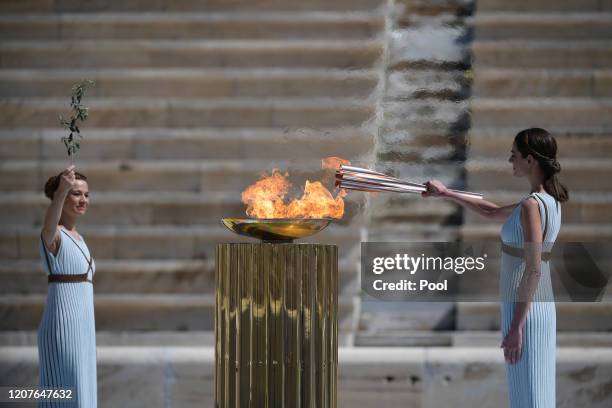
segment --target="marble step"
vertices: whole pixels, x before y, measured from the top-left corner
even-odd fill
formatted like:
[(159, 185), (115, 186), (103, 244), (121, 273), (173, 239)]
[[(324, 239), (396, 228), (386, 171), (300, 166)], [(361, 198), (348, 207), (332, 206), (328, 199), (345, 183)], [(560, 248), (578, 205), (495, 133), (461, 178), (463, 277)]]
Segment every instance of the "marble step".
[(590, 97), (595, 98), (612, 96), (612, 70), (604, 69), (582, 69), (568, 70), (546, 69), (519, 69), (483, 68), (475, 71), (472, 87), (472, 94), (477, 97), (498, 97), (502, 98), (515, 97)]
[[(262, 160), (255, 159), (155, 160), (123, 160), (77, 161), (77, 170), (87, 176), (91, 191), (123, 191), (127, 190), (145, 192), (163, 191), (168, 192), (235, 192), (237, 197), (244, 189), (258, 180), (263, 173), (269, 174), (275, 168), (289, 173), (289, 180), (296, 189), (302, 190), (305, 180), (317, 181), (322, 179), (329, 188), (333, 188), (333, 181), (324, 179), (329, 172), (321, 170), (320, 158), (299, 160), (296, 156), (287, 158)], [(67, 160), (54, 161), (24, 160), (5, 160), (0, 163), (0, 190), (15, 192), (20, 191), (41, 191), (48, 178), (57, 174), (67, 166)]]
[[(559, 180), (567, 186), (570, 191), (612, 191), (612, 162), (608, 159), (567, 159), (560, 161), (563, 170), (558, 175)], [(475, 158), (467, 160), (465, 166), (467, 173), (467, 179), (470, 191), (492, 190), (497, 189), (526, 191), (528, 184), (525, 179), (513, 176), (512, 171), (512, 165), (505, 160), (499, 159), (479, 159)]]
[(280, 40), (83, 40), (57, 41), (0, 41), (0, 68), (69, 68), (73, 69), (90, 68), (168, 68), (255, 67), (348, 68), (355, 69), (370, 68), (381, 55), (383, 48), (380, 41), (370, 40), (337, 39), (333, 40), (290, 39)]
[(416, 241), (429, 242), (452, 242), (462, 238), (461, 233), (461, 227), (456, 225), (449, 225), (439, 222), (438, 223), (411, 221), (412, 222), (403, 222), (399, 220), (373, 223), (368, 227), (367, 236), (367, 241), (374, 242), (412, 242)]
[[(215, 245), (219, 243), (240, 242), (259, 242), (254, 239), (237, 235), (222, 226), (94, 226), (84, 225), (79, 227), (79, 231), (84, 237), (91, 252), (96, 259), (123, 260), (169, 260), (212, 260), (215, 256)], [(9, 226), (5, 224), (0, 232), (0, 260), (28, 260), (39, 259), (40, 229), (35, 227)], [(336, 225), (335, 221), (326, 229), (310, 237), (297, 242), (312, 243), (333, 244), (338, 246), (339, 257), (350, 256), (359, 244), (360, 230), (358, 226), (348, 226)]]
[(594, 126), (609, 127), (612, 123), (612, 98), (546, 98), (535, 97), (531, 98), (475, 98), (471, 103), (472, 117), (472, 123), (474, 127), (504, 127), (515, 126), (519, 123), (526, 127), (537, 125), (541, 127), (585, 127)]
[(392, 194), (380, 195), (374, 200), (370, 200), (371, 221), (376, 223), (413, 222), (439, 224), (445, 223), (449, 218), (460, 217), (460, 211), (458, 207), (449, 201), (441, 200), (424, 200), (419, 195), (407, 194), (402, 195)]
[[(161, 226), (169, 225), (178, 226), (209, 225), (218, 226), (222, 217), (230, 215), (246, 216), (246, 204), (242, 203), (239, 192), (197, 193), (165, 192), (161, 191), (145, 192), (116, 191), (106, 192), (94, 192), (92, 194), (92, 199), (85, 218), (88, 225)], [(50, 202), (41, 192), (0, 192), (0, 224), (40, 227)], [(342, 223), (349, 223), (362, 215), (362, 207), (365, 203), (363, 195), (351, 194), (345, 198), (345, 210)]]
[[(96, 343), (97, 347), (149, 347), (153, 346), (158, 347), (198, 347), (205, 346), (214, 347), (214, 331), (186, 331), (188, 332), (174, 331), (96, 331)], [(18, 347), (37, 346), (37, 331), (0, 331), (0, 347)]]
[[(555, 305), (556, 309), (557, 331), (561, 332), (565, 331), (576, 332), (593, 332), (597, 331), (612, 332), (612, 303), (558, 303)], [(488, 303), (484, 302), (472, 303), (463, 303), (457, 303), (457, 330), (499, 330), (499, 325), (500, 307), (498, 303)]]
[(86, 39), (218, 39), (307, 38), (368, 38), (376, 36), (383, 29), (384, 21), (382, 14), (369, 11), (331, 11), (281, 12), (277, 11), (259, 12), (230, 11), (226, 12), (119, 12), (32, 14), (5, 14), (0, 17), (0, 36), (5, 40), (63, 40)]
[[(106, 128), (113, 127), (256, 127), (315, 127), (358, 126), (374, 115), (374, 105), (362, 99), (350, 98), (242, 98), (209, 99), (117, 97), (113, 98), (89, 98), (86, 102), (90, 113), (85, 126)], [(58, 113), (69, 115), (67, 98), (1, 98), (0, 103), (0, 127), (9, 128), (38, 127), (45, 128), (58, 126)]]
[(296, 68), (260, 69), (181, 69), (122, 69), (42, 70), (12, 69), (0, 70), (0, 92), (3, 97), (64, 97), (69, 94), (71, 87), (83, 78), (87, 78), (96, 81), (96, 86), (87, 91), (87, 97), (181, 97), (185, 98), (292, 97), (357, 97), (366, 98), (373, 92), (378, 80), (378, 74), (371, 70), (350, 71), (337, 69), (300, 69)]
[(579, 10), (575, 12), (538, 12), (534, 13), (522, 12), (478, 12), (466, 22), (473, 25), (475, 32), (474, 36), (479, 40), (492, 39), (500, 40), (511, 39), (537, 39), (541, 40), (548, 39), (552, 40), (597, 39), (612, 39), (612, 12), (588, 12), (589, 10)]
[[(204, 331), (209, 331), (214, 329), (215, 296), (203, 294), (101, 294), (95, 293), (94, 300), (96, 329), (103, 331), (140, 330), (185, 331), (189, 330)], [(36, 330), (42, 316), (47, 295), (10, 295), (0, 295), (0, 331), (11, 331)], [(338, 298), (338, 313), (339, 329), (346, 329), (352, 311), (353, 305), (352, 295)]]
[[(422, 331), (397, 328), (393, 331), (367, 332), (359, 332), (355, 339), (355, 345), (361, 347), (464, 347), (468, 348), (499, 347), (501, 340), (500, 331)], [(603, 332), (558, 332), (557, 337), (557, 347), (582, 347), (587, 348), (612, 347), (612, 334)], [(21, 332), (9, 332), (3, 336), (7, 346), (36, 345), (35, 333)], [(116, 342), (122, 341), (124, 337), (120, 337)], [(0, 334), (0, 341), (2, 341), (2, 334)], [(104, 337), (105, 343), (109, 341)]]
[[(96, 270), (94, 287), (96, 295), (101, 293), (114, 294), (131, 294), (135, 295), (148, 294), (209, 294), (214, 293), (215, 266), (213, 260), (159, 260), (153, 261), (145, 259), (139, 260), (110, 260), (96, 258)], [(41, 294), (47, 293), (47, 283), (46, 274), (43, 270), (41, 261), (32, 259), (28, 260), (4, 261), (0, 267), (1, 293), (5, 295), (18, 295)]]
[[(478, 407), (496, 407), (507, 398), (506, 367), (498, 345), (483, 348), (463, 347), (456, 348), (434, 347), (430, 348), (340, 347), (338, 354), (338, 408), (438, 407), (451, 406), (459, 408)], [(140, 408), (146, 400), (146, 406), (193, 408), (214, 406), (214, 366), (215, 352), (213, 347), (150, 346), (144, 347), (100, 346), (97, 353), (100, 407)], [(556, 351), (557, 400), (564, 402), (563, 407), (609, 408), (612, 398), (606, 391), (612, 372), (612, 350), (607, 347), (596, 348), (562, 347)], [(9, 378), (17, 384), (37, 385), (39, 368), (37, 349), (33, 346), (17, 347), (0, 347), (0, 376)]]
[[(560, 160), (577, 158), (588, 159), (607, 159), (612, 157), (612, 130), (606, 128), (586, 127), (582, 128), (562, 127), (547, 127), (548, 131), (555, 137), (558, 147), (558, 156)], [(511, 127), (471, 128), (468, 134), (468, 155), (475, 158), (480, 157), (509, 159), (509, 149), (515, 136), (521, 129), (515, 126)]]
[[(96, 343), (97, 347), (134, 347), (138, 348), (145, 347), (214, 347), (215, 341), (215, 335), (213, 331), (119, 331), (96, 331)], [(18, 347), (37, 346), (37, 332), (33, 331), (0, 331), (0, 347)], [(340, 347), (348, 345), (351, 335), (343, 326), (338, 334), (338, 343)], [(608, 344), (605, 339), (601, 339), (598, 344), (602, 347)], [(593, 343), (598, 339), (594, 338)]]
[[(95, 294), (131, 294), (135, 295), (160, 294), (214, 294), (215, 286), (215, 265), (214, 260), (160, 260), (154, 261), (145, 259), (139, 260), (112, 260), (96, 258), (96, 272), (94, 280)], [(47, 294), (47, 278), (40, 260), (15, 260), (2, 262), (0, 266), (0, 294), (13, 295)], [(355, 285), (350, 283), (357, 278), (357, 262), (346, 257), (339, 260), (338, 267), (338, 293), (354, 295)]]
[(558, 69), (605, 68), (612, 66), (612, 44), (609, 40), (589, 41), (532, 41), (510, 40), (477, 40), (472, 45), (472, 51), (474, 58), (474, 66), (478, 69), (485, 67), (516, 68), (543, 68)]
[(449, 100), (458, 100), (468, 98), (473, 75), (473, 72), (456, 69), (418, 69), (395, 70), (389, 70), (386, 79), (385, 100), (390, 101), (406, 101), (411, 99), (436, 98), (440, 101)]
[[(572, 224), (564, 223), (557, 238), (557, 242), (593, 242), (599, 240), (607, 241), (612, 240), (612, 225), (609, 221), (590, 224), (583, 223), (577, 224)], [(502, 222), (497, 223), (475, 224), (465, 224), (458, 228), (457, 235), (466, 241), (491, 240), (499, 241)]]
[[(583, 223), (587, 224), (608, 223), (612, 224), (612, 192), (608, 191), (604, 192), (574, 192), (570, 191), (570, 200), (562, 205), (562, 210), (563, 228), (565, 228), (565, 223), (578, 224)], [(517, 203), (527, 195), (527, 190), (523, 191), (513, 191), (491, 190), (489, 191), (481, 191), (486, 199), (501, 205), (507, 205), (511, 203)], [(470, 224), (474, 223), (479, 224), (485, 224), (491, 221), (470, 211), (464, 211), (464, 217), (465, 223)]]
[[(355, 346), (360, 347), (463, 347), (467, 348), (486, 347), (495, 347), (500, 345), (500, 331), (431, 331), (409, 330), (398, 328), (392, 332), (359, 332), (355, 339)], [(96, 346), (101, 347), (192, 347), (207, 346), (214, 347), (214, 331), (191, 331), (187, 332), (171, 331), (96, 331)], [(604, 332), (558, 332), (557, 337), (557, 347), (612, 348), (612, 334)], [(0, 347), (20, 347), (37, 346), (37, 333), (33, 331), (0, 331)], [(341, 347), (345, 343), (345, 339), (338, 339)]]
[(427, 332), (443, 330), (452, 330), (454, 325), (454, 303), (450, 302), (387, 302), (373, 299), (367, 295), (363, 295), (360, 307), (359, 325), (356, 335), (358, 336), (363, 333), (386, 332), (391, 336), (393, 332), (399, 329)]
[[(298, 157), (302, 160), (310, 160), (316, 164), (322, 157), (337, 156), (352, 160), (359, 160), (359, 156), (365, 156), (373, 149), (374, 141), (373, 135), (366, 130), (355, 127), (323, 128), (310, 129), (306, 128), (137, 128), (88, 128), (83, 130), (83, 147), (78, 154), (79, 159), (90, 161), (111, 160), (169, 160), (242, 159), (291, 160)], [(60, 139), (68, 134), (62, 129), (24, 129), (0, 130), (0, 160), (65, 160), (66, 150)]]
[(448, 99), (442, 99), (431, 95), (421, 98), (411, 98), (407, 100), (385, 100), (385, 129), (388, 133), (383, 140), (388, 144), (395, 140), (398, 145), (404, 147), (401, 142), (407, 143), (402, 137), (398, 137), (398, 132), (406, 131), (410, 133), (410, 138), (425, 134), (449, 135), (457, 127), (464, 126), (462, 122), (468, 113), (471, 102), (467, 99), (454, 100)]
[(560, 12), (605, 12), (612, 11), (612, 1), (608, 0), (540, 0), (536, 1), (524, 0), (514, 0), (510, 2), (503, 0), (479, 0), (477, 8), (479, 12), (517, 11), (526, 12), (532, 12), (534, 11), (547, 13), (551, 12), (555, 13)]
[[(458, 112), (453, 123), (452, 114), (434, 114), (435, 118), (428, 119), (418, 118), (414, 111), (422, 108), (424, 112), (430, 105), (435, 110), (435, 105), (428, 104), (412, 106), (415, 110), (406, 109), (406, 113), (416, 117), (402, 119), (401, 116), (393, 117), (394, 125), (379, 131), (376, 153), (379, 164), (389, 172), (394, 172), (403, 167), (412, 167), (402, 176), (409, 179), (428, 177), (423, 174), (423, 166), (448, 166), (448, 170), (452, 170), (451, 163), (456, 163), (463, 146), (468, 142), (466, 137), (467, 129), (462, 128), (466, 121), (468, 106), (462, 114)], [(441, 113), (442, 109), (436, 113)]]
[(199, 0), (100, 0), (97, 1), (65, 0), (58, 1), (54, 0), (13, 0), (0, 2), (0, 12), (36, 13), (81, 12), (93, 12), (108, 11), (119, 12), (132, 11), (136, 12), (151, 11), (183, 11), (187, 12), (202, 11), (210, 12), (217, 11), (273, 11), (284, 10), (288, 11), (311, 10), (331, 10), (338, 11), (361, 10), (372, 10), (385, 3), (381, 0), (336, 0), (332, 2), (324, 0), (311, 0), (307, 2), (296, 0), (257, 0), (243, 1), (209, 0), (204, 2)]
[(442, 22), (445, 25), (449, 23), (453, 25), (460, 21), (463, 23), (464, 19), (474, 14), (475, 8), (475, 3), (463, 0), (397, 0), (396, 5), (400, 7), (402, 12), (393, 17), (397, 19), (397, 26), (400, 28), (408, 28), (423, 23), (428, 24), (433, 22), (434, 24)]

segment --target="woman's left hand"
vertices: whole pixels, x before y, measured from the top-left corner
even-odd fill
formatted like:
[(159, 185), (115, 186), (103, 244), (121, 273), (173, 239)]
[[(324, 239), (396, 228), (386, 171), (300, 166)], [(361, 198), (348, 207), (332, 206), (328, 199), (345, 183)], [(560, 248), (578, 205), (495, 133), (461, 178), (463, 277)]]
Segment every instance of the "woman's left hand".
[(501, 346), (504, 350), (504, 355), (506, 362), (510, 364), (514, 364), (520, 360), (522, 352), (523, 334), (523, 328), (520, 326), (516, 327), (511, 327), (509, 331), (503, 340)]

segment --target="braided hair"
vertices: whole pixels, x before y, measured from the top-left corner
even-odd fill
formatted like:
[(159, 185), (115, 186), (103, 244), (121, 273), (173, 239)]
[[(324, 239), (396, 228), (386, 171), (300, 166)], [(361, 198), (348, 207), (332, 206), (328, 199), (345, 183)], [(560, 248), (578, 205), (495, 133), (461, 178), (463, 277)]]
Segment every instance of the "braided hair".
[(544, 189), (559, 202), (566, 202), (569, 198), (569, 193), (566, 187), (558, 180), (556, 176), (561, 170), (561, 166), (557, 159), (557, 144), (555, 139), (549, 132), (544, 129), (538, 128), (531, 128), (520, 131), (515, 137), (514, 143), (524, 158), (530, 155), (537, 161), (545, 177), (544, 183)]

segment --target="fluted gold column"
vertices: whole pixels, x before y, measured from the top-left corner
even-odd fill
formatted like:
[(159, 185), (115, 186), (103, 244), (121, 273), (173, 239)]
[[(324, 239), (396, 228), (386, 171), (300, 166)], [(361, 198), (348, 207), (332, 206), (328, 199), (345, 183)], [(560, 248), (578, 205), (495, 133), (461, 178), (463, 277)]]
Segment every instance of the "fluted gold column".
[(218, 244), (216, 251), (215, 375), (215, 399), (217, 408), (255, 407), (316, 408), (335, 408), (337, 398), (337, 247), (333, 245), (313, 244), (271, 243), (245, 244), (245, 243)]

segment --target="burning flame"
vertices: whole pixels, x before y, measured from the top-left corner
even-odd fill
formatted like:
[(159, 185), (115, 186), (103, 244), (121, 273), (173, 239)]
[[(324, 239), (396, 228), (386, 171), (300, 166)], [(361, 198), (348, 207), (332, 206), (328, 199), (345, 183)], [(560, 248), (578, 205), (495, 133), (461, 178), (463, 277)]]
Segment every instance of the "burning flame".
[[(249, 217), (259, 218), (341, 218), (344, 213), (344, 199), (346, 191), (341, 189), (335, 197), (320, 181), (306, 181), (302, 197), (291, 200), (287, 205), (284, 199), (292, 184), (288, 181), (288, 172), (283, 173), (275, 168), (270, 175), (264, 174), (262, 178), (242, 192), (242, 202), (248, 206), (246, 212)], [(322, 159), (322, 169), (334, 170), (342, 164), (351, 164), (348, 160), (332, 157)]]

